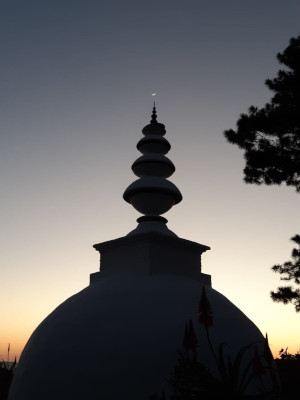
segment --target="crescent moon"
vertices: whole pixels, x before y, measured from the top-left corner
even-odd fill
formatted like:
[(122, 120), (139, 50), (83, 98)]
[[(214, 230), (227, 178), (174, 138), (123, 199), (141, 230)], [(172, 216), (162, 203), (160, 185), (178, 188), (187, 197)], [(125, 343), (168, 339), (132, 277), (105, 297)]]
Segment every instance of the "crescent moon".
[(154, 92), (156, 93), (152, 93), (152, 96), (154, 96), (158, 93)]

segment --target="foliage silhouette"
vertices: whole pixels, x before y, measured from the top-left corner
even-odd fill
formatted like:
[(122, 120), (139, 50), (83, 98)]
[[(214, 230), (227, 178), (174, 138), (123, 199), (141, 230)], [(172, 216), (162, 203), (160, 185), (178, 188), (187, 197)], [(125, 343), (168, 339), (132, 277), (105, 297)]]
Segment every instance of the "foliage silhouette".
[[(291, 39), (288, 46), (283, 52), (277, 54), (277, 59), (285, 68), (278, 71), (277, 76), (273, 79), (268, 79), (264, 82), (274, 94), (270, 102), (260, 109), (253, 106), (249, 107), (248, 114), (241, 114), (236, 124), (236, 132), (232, 129), (225, 130), (224, 134), (229, 143), (235, 144), (244, 151), (245, 164), (244, 173), (244, 182), (255, 184), (279, 185), (284, 182), (289, 186), (294, 187), (299, 194), (300, 190), (300, 68), (300, 36)], [(272, 301), (294, 304), (296, 312), (300, 311), (300, 289), (295, 290), (290, 286), (279, 287), (277, 292), (271, 292)], [(277, 265), (272, 268), (274, 271), (287, 276), (280, 279), (287, 280), (294, 279), (295, 283), (299, 285), (299, 254), (297, 262), (287, 262), (282, 265)], [(292, 238), (298, 245), (300, 236), (296, 235)]]
[(282, 350), (278, 353), (280, 357), (275, 359), (279, 374), (281, 382), (281, 393), (280, 400), (297, 400), (300, 398), (299, 387), (300, 365), (300, 353), (292, 354), (288, 353), (287, 348)]
[[(299, 246), (299, 248), (294, 248), (291, 254), (292, 260), (286, 262), (281, 265), (274, 265), (272, 268), (273, 271), (282, 275), (281, 280), (290, 281), (294, 280), (295, 284), (300, 285), (300, 235), (295, 235), (290, 239)], [(281, 302), (285, 304), (290, 303), (294, 305), (296, 312), (300, 312), (300, 289), (298, 288), (295, 289), (291, 286), (281, 286), (283, 287), (278, 287), (277, 291), (271, 291), (271, 298), (276, 302)]]
[[(167, 380), (173, 390), (169, 400), (215, 400), (227, 398), (234, 399), (246, 399), (250, 398), (279, 400), (279, 382), (274, 360), (269, 347), (267, 334), (263, 344), (263, 348), (259, 354), (258, 341), (242, 347), (234, 356), (226, 351), (228, 347), (225, 343), (221, 343), (217, 351), (215, 350), (210, 337), (209, 328), (214, 325), (213, 316), (210, 304), (205, 291), (205, 285), (203, 288), (198, 310), (198, 322), (204, 326), (206, 333), (207, 342), (213, 358), (216, 364), (218, 373), (217, 375), (212, 374), (205, 364), (199, 360), (197, 352), (198, 343), (192, 321), (186, 322), (183, 341), (183, 350), (178, 351), (178, 363), (174, 368), (171, 378)], [(260, 394), (253, 396), (246, 395), (250, 383), (254, 383)], [(270, 378), (271, 387), (267, 388), (264, 385), (263, 376), (268, 373)], [(149, 398), (151, 400), (162, 400), (166, 398), (165, 393), (160, 397), (156, 394)]]
[(244, 180), (248, 183), (271, 185), (285, 183), (300, 192), (300, 72), (300, 36), (290, 39), (289, 45), (283, 52), (277, 55), (277, 60), (287, 68), (283, 70), (279, 70), (276, 79), (266, 79), (265, 83), (274, 94), (270, 102), (260, 109), (254, 106), (249, 107), (248, 114), (241, 114), (236, 124), (237, 130), (230, 129), (225, 131), (224, 134), (228, 142), (236, 145), (243, 150), (246, 164), (244, 170)]
[(9, 389), (13, 378), (15, 369), (17, 365), (17, 364), (16, 357), (13, 363), (5, 362), (4, 360), (0, 362), (0, 400), (6, 400), (8, 396)]

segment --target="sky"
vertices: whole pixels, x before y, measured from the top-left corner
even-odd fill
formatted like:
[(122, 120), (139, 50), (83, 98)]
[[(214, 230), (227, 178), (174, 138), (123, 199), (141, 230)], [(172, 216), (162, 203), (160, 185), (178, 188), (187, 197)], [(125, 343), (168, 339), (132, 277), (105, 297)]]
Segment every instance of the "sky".
[(2, 1), (0, 14), (1, 70), (0, 167), (1, 201), (0, 302), (1, 306), (0, 358), (7, 359), (7, 349), (10, 342), (10, 358), (18, 357), (36, 326), (63, 301), (89, 285), (89, 274), (99, 270), (99, 255), (92, 245), (124, 236), (136, 227), (139, 214), (121, 198), (124, 191), (136, 178), (131, 169), (132, 163), (141, 155), (136, 148), (143, 127), (149, 123), (154, 98), (157, 106), (158, 121), (166, 125), (166, 136), (172, 147), (168, 155), (177, 168), (170, 180), (181, 190), (184, 200), (164, 215), (168, 220), (168, 227), (180, 237), (209, 246), (211, 250), (202, 255), (202, 272), (212, 275), (212, 286), (242, 310), (268, 338), (274, 357), (282, 347), (294, 354), (300, 349), (300, 318), (293, 306), (274, 303), (270, 297), (270, 291), (285, 283), (270, 268), (289, 259), (294, 244), (289, 239), (299, 232), (299, 194), (285, 186), (256, 186), (243, 183), (243, 152), (225, 141), (224, 130), (234, 128), (237, 120), (252, 105), (262, 107), (273, 95), (264, 84), (266, 79), (275, 77), (280, 66), (275, 55), (286, 48), (291, 37), (299, 36), (300, 2), (295, 0), (212, 1), (192, 0), (129, 1), (53, 0)]

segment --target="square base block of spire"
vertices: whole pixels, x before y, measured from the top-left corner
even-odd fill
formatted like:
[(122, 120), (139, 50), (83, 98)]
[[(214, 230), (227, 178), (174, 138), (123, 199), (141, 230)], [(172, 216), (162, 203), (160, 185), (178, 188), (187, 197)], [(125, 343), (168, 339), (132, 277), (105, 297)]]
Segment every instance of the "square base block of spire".
[(146, 233), (133, 236), (128, 236), (113, 240), (97, 244), (93, 246), (100, 254), (100, 272), (90, 274), (90, 284), (117, 274), (153, 275), (162, 274), (174, 275), (188, 277), (198, 281), (208, 286), (211, 286), (211, 275), (201, 273), (201, 254), (211, 248), (201, 244), (180, 238), (156, 232), (148, 232)]

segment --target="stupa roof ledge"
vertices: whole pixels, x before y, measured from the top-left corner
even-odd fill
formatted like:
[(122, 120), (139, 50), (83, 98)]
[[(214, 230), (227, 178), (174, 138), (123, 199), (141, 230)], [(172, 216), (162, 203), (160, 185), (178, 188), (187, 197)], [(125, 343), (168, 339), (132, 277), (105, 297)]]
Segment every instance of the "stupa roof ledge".
[(129, 244), (133, 244), (147, 241), (159, 243), (165, 245), (165, 244), (176, 247), (180, 244), (188, 249), (198, 250), (200, 254), (211, 249), (210, 247), (193, 241), (155, 231), (149, 231), (151, 232), (146, 232), (135, 235), (129, 236), (131, 235), (107, 241), (92, 245), (99, 252), (108, 250), (113, 249), (120, 246), (126, 246)]

